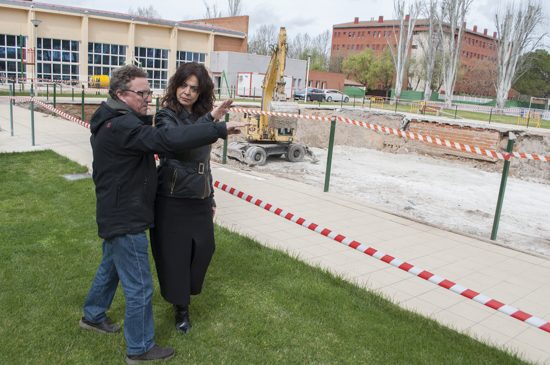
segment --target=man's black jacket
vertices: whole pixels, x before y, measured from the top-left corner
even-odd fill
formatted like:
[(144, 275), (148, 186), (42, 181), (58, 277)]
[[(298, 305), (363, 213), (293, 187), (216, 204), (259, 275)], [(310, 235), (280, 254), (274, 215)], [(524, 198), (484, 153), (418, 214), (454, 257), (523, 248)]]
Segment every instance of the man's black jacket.
[(120, 235), (140, 232), (153, 226), (154, 218), (154, 202), (157, 185), (157, 177), (153, 153), (178, 153), (190, 148), (211, 144), (219, 138), (226, 138), (227, 134), (225, 123), (204, 123), (167, 129), (157, 129), (152, 126), (150, 117), (138, 115), (122, 102), (110, 99), (102, 103), (91, 118), (91, 142), (93, 153), (93, 178), (96, 188), (96, 216), (98, 227), (98, 233), (101, 238), (108, 239)]

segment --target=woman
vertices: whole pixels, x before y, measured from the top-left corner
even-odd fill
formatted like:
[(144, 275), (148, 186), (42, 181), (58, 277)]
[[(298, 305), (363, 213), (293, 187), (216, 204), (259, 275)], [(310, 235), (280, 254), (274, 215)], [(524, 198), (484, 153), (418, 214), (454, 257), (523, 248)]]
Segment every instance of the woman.
[[(216, 206), (214, 201), (210, 160), (211, 145), (198, 146), (176, 155), (161, 155), (158, 171), (158, 184), (155, 208), (155, 228), (151, 230), (151, 244), (162, 295), (166, 300), (174, 305), (176, 326), (177, 330), (186, 334), (191, 328), (189, 313), (190, 296), (200, 294), (207, 270), (215, 248), (213, 221)], [(155, 122), (156, 128), (172, 128), (179, 125), (189, 125), (208, 122), (220, 119), (225, 115), (231, 105), (231, 99), (214, 108), (214, 85), (205, 67), (197, 63), (186, 63), (180, 65), (169, 81), (166, 93), (162, 100), (163, 108), (156, 113)], [(240, 133), (236, 126), (241, 127), (245, 123), (235, 122), (228, 122), (228, 134)]]

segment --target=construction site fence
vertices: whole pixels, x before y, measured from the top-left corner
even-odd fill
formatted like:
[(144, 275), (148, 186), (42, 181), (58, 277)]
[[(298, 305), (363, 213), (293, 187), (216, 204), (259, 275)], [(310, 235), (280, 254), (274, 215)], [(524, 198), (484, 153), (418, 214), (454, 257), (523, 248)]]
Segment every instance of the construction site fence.
[[(550, 332), (550, 322), (542, 318), (538, 317), (485, 295), (479, 292), (423, 269), (413, 264), (381, 251), (365, 243), (351, 239), (326, 227), (321, 226), (305, 218), (296, 215), (285, 209), (280, 208), (245, 193), (215, 180), (215, 187), (257, 206), (336, 241), (427, 281), (433, 284), (465, 297), (546, 332)], [(64, 118), (89, 128), (89, 124), (79, 119), (34, 98), (26, 97), (10, 97), (10, 123), (13, 123), (13, 103), (18, 102), (31, 102), (32, 142), (35, 146), (34, 131), (34, 103)], [(359, 126), (376, 130), (385, 133), (390, 133), (390, 127), (369, 125), (365, 122), (354, 121), (341, 117), (332, 117), (328, 118), (315, 116), (308, 116), (300, 115), (304, 119), (330, 121), (332, 130), (329, 145), (333, 146), (335, 129), (337, 120)], [(506, 185), (506, 181), (513, 143), (512, 138), (508, 145), (507, 151), (509, 155), (505, 162), (499, 194), (499, 199), (491, 239), (495, 239)], [(327, 156), (327, 173), (330, 174), (330, 162), (331, 156)], [(329, 187), (325, 186), (325, 192)]]
[[(509, 144), (506, 152), (488, 150), (475, 146), (466, 145), (450, 140), (441, 139), (436, 136), (423, 135), (390, 127), (347, 118), (341, 116), (323, 117), (314, 115), (294, 114), (240, 108), (234, 107), (231, 112), (271, 115), (277, 116), (294, 117), (300, 119), (323, 121), (331, 123), (331, 129), (325, 174), (325, 193), (329, 190), (332, 155), (336, 131), (336, 121), (372, 130), (379, 133), (390, 134), (406, 139), (416, 140), (421, 142), (435, 144), (444, 147), (474, 154), (490, 157), (495, 159), (504, 160), (504, 166), (493, 228), (491, 239), (496, 239), (506, 184), (510, 163), (510, 159), (514, 158), (550, 162), (550, 156), (542, 156), (537, 154), (513, 151), (513, 143), (510, 143), (515, 137), (511, 132), (509, 137)], [(82, 110), (82, 118), (71, 115), (33, 97), (19, 97), (11, 96), (10, 101), (10, 125), (11, 135), (14, 136), (13, 123), (13, 104), (17, 102), (30, 102), (31, 122), (31, 131), (32, 145), (35, 146), (34, 112), (35, 103), (41, 107), (62, 117), (84, 126), (89, 127), (84, 117), (84, 110)], [(224, 149), (223, 161), (226, 161), (226, 149)], [(158, 97), (156, 101), (158, 111)]]
[[(536, 108), (498, 108), (490, 106), (460, 103), (450, 105), (437, 101), (413, 101), (406, 99), (391, 98), (375, 95), (364, 95), (360, 97), (353, 97), (347, 96), (347, 103), (344, 98), (338, 101), (304, 101), (307, 103), (325, 106), (360, 108), (371, 110), (381, 110), (392, 111), (396, 113), (406, 113), (445, 117), (453, 119), (467, 119), (483, 121), (490, 123), (503, 123), (527, 127), (550, 128), (550, 111)], [(33, 84), (26, 82), (19, 83), (0, 77), (0, 90), (6, 93), (24, 95), (31, 95), (31, 85), (34, 89), (34, 95), (49, 97), (56, 94), (62, 96), (72, 95), (73, 101), (81, 92), (85, 93), (84, 97), (93, 96), (107, 96), (108, 90), (104, 88), (90, 88), (87, 84), (78, 82), (74, 80), (43, 80), (39, 79)], [(214, 91), (218, 100), (230, 98), (260, 102), (263, 96), (262, 87), (246, 87), (238, 88), (234, 86), (216, 88)], [(154, 89), (153, 99), (160, 98), (164, 95), (164, 89)], [(290, 100), (294, 100), (294, 93), (289, 96), (287, 91), (287, 96)]]

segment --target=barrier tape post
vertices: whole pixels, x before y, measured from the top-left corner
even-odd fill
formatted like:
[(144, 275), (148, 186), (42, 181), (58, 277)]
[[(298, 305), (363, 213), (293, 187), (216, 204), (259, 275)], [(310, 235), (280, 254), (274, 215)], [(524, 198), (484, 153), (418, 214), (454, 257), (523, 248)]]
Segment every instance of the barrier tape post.
[(331, 120), (331, 124), (329, 142), (328, 150), (327, 155), (327, 162), (325, 176), (324, 192), (328, 192), (330, 179), (331, 169), (332, 158), (334, 142), (335, 134), (336, 123), (336, 119), (334, 116)]
[(493, 108), (491, 106), (490, 112), (489, 119), (488, 123), (489, 122), (490, 125), (492, 117)]
[(56, 108), (56, 85), (54, 82), (53, 87), (53, 107)]
[[(13, 106), (15, 102), (15, 99), (12, 99), (10, 97), (10, 132), (11, 136), (14, 136), (13, 115)], [(10, 93), (12, 94), (13, 98), (15, 98), (15, 84), (14, 82), (11, 86), (10, 84)]]
[[(34, 95), (31, 99), (30, 103), (31, 121), (31, 132), (32, 146), (35, 146), (35, 130), (34, 111)], [(31, 90), (33, 90), (33, 87), (31, 83)], [(33, 94), (33, 91), (31, 91), (31, 94)]]
[(84, 121), (85, 119), (85, 115), (84, 100), (85, 96), (84, 93), (85, 93), (84, 89), (84, 85), (82, 85), (81, 100), (81, 120)]
[(74, 85), (72, 88), (72, 100), (74, 103)]
[[(223, 146), (222, 163), (222, 164), (226, 164), (227, 162), (227, 156), (228, 140), (228, 136), (225, 140), (224, 138)], [(228, 123), (229, 121), (229, 116), (228, 112), (225, 116), (225, 122)]]
[[(501, 213), (508, 175), (509, 172), (510, 160), (508, 159), (504, 161), (504, 165), (499, 192), (493, 225), (491, 236), (491, 240), (496, 240), (497, 234)], [(514, 133), (510, 132), (508, 139), (507, 151), (509, 154), (512, 152), (516, 137)]]
[(46, 100), (49, 101), (49, 84), (46, 84)]
[(458, 119), (457, 118), (458, 105), (455, 105), (455, 112), (454, 119)]

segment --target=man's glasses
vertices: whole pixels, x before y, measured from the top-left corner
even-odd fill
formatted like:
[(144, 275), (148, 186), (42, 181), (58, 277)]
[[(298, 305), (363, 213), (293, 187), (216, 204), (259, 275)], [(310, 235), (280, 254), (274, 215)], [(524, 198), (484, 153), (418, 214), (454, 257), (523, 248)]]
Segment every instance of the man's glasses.
[(128, 89), (127, 89), (123, 91), (127, 91), (132, 92), (138, 95), (142, 98), (147, 98), (152, 96), (154, 91), (150, 90), (136, 91)]

